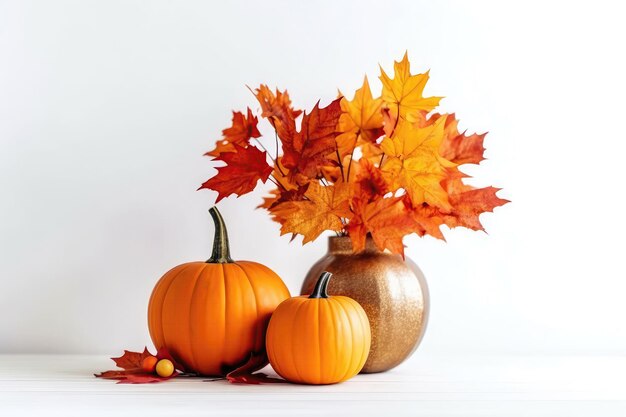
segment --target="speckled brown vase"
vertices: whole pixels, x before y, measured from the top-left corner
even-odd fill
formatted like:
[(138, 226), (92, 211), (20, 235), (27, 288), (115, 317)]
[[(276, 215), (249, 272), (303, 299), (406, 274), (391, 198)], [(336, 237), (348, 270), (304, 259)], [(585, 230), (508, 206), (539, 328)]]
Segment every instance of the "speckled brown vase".
[(372, 240), (368, 238), (365, 251), (354, 255), (349, 237), (330, 237), (328, 253), (309, 270), (302, 287), (301, 294), (310, 294), (322, 271), (334, 273), (328, 288), (329, 294), (349, 296), (359, 302), (364, 309), (370, 321), (372, 338), (369, 356), (361, 372), (370, 373), (386, 371), (398, 365), (406, 359), (415, 351), (423, 336), (427, 325), (429, 309), (429, 299), (428, 288), (423, 274), (417, 265), (407, 258), (404, 262), (400, 256), (378, 250)]

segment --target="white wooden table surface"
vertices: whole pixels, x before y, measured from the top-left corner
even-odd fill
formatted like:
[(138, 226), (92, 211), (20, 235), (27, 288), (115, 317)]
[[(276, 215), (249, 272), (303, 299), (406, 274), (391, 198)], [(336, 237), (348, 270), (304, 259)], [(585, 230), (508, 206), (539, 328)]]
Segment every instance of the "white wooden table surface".
[(94, 372), (113, 368), (113, 362), (102, 356), (36, 355), (0, 355), (0, 417), (33, 416), (233, 416), (247, 415), (264, 416), (324, 416), (329, 415), (354, 416), (509, 416), (626, 417), (626, 356), (599, 357), (517, 356), (502, 357), (482, 356), (426, 356), (418, 354), (405, 364), (387, 373), (359, 376), (342, 384), (330, 386), (307, 386), (286, 384), (252, 385), (233, 385), (222, 381), (204, 382), (200, 379), (180, 379), (158, 384), (118, 385), (113, 381), (97, 379), (92, 376)]

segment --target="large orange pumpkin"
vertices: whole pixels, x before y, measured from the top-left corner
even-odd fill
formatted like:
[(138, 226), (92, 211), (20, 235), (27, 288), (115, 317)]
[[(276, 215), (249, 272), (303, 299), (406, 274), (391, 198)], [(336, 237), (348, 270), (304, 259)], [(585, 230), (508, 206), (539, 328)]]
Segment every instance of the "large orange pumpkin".
[(267, 330), (266, 343), (269, 360), (275, 371), (290, 382), (313, 384), (329, 384), (341, 382), (353, 377), (363, 368), (369, 352), (371, 340), (369, 321), (363, 308), (353, 299), (343, 296), (328, 296), (326, 290), (331, 273), (323, 271), (311, 295), (290, 298), (279, 305), (272, 316)]
[[(170, 270), (158, 281), (151, 295), (148, 311), (148, 323), (151, 337), (156, 349), (167, 348), (171, 355), (188, 371), (209, 376), (224, 375), (242, 365), (254, 354), (265, 355), (265, 333), (270, 316), (277, 306), (290, 296), (288, 289), (276, 273), (262, 264), (246, 261), (233, 261), (230, 256), (227, 232), (224, 222), (217, 208), (213, 207), (209, 210), (215, 224), (215, 235), (212, 256), (208, 261), (185, 263)], [(260, 362), (257, 369), (266, 365)]]

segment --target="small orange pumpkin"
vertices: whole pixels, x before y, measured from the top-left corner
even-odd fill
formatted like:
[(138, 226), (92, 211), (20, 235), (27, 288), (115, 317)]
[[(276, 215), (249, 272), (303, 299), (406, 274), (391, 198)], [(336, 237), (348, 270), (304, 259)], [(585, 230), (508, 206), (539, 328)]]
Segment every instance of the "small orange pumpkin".
[[(212, 256), (208, 261), (185, 263), (170, 270), (157, 283), (150, 298), (148, 312), (148, 324), (151, 337), (156, 349), (166, 348), (175, 360), (188, 371), (209, 376), (224, 375), (245, 363), (254, 354), (265, 354), (265, 333), (271, 314), (279, 304), (290, 296), (288, 289), (276, 273), (262, 264), (246, 261), (233, 261), (230, 256), (227, 232), (223, 219), (216, 207), (209, 210), (215, 224), (215, 235)], [(262, 368), (267, 361), (251, 371)]]
[(266, 343), (269, 360), (275, 371), (284, 378), (292, 382), (310, 384), (332, 384), (347, 380), (359, 373), (366, 361), (370, 349), (371, 337), (369, 322), (365, 311), (355, 300), (344, 296), (327, 296), (327, 286), (332, 274), (328, 272), (323, 272), (310, 296), (300, 296), (287, 299), (278, 306), (272, 316), (267, 330)]

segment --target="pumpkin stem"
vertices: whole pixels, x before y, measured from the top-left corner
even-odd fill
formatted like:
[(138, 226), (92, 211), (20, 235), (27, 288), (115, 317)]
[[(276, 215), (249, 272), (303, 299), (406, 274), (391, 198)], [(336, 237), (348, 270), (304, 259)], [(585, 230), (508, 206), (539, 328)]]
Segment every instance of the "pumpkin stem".
[(215, 226), (215, 230), (213, 246), (211, 257), (205, 262), (210, 263), (232, 263), (235, 262), (231, 259), (230, 254), (229, 243), (227, 231), (225, 223), (218, 209), (214, 205), (209, 211)]
[(320, 275), (312, 293), (308, 298), (310, 299), (319, 298), (328, 298), (327, 289), (328, 283), (331, 277), (332, 277), (332, 273), (325, 271)]

